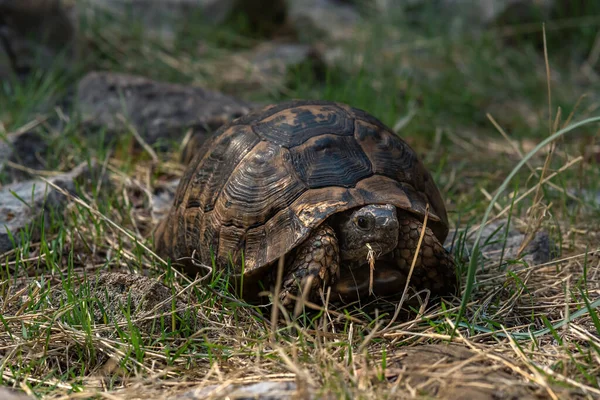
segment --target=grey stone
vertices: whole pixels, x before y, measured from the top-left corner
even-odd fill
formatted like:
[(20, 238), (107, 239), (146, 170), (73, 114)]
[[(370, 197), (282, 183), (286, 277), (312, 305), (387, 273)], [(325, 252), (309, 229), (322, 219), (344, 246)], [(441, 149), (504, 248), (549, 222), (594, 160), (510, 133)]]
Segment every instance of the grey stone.
[(0, 387), (0, 399), (5, 400), (33, 400), (34, 398), (29, 396), (22, 392), (14, 390), (10, 388), (4, 387)]
[(212, 25), (222, 23), (235, 14), (241, 14), (245, 15), (250, 25), (262, 26), (282, 23), (285, 10), (282, 0), (84, 0), (86, 16), (93, 19), (98, 15), (107, 13), (117, 17), (118, 23), (140, 23), (146, 33), (166, 41), (173, 40), (183, 27), (192, 24), (208, 24)]
[[(506, 232), (507, 219), (493, 222), (484, 227), (480, 240), (480, 248), (484, 257), (489, 260), (504, 261), (517, 259), (517, 253), (525, 238), (525, 234), (519, 232), (512, 227)], [(532, 265), (542, 264), (550, 261), (555, 258), (558, 254), (559, 249), (553, 240), (546, 231), (542, 230), (535, 233), (534, 237), (523, 250), (518, 258)], [(474, 233), (466, 239), (466, 245), (473, 246), (476, 234)], [(451, 232), (446, 240), (445, 246), (449, 247), (454, 234)]]
[(35, 69), (47, 69), (56, 66), (58, 62), (63, 62), (63, 66), (69, 67), (77, 54), (77, 10), (74, 3), (57, 0), (0, 0), (0, 42), (3, 49), (0, 59), (0, 70), (14, 72), (19, 75), (24, 75)]
[[(209, 398), (224, 398), (240, 400), (280, 400), (296, 398), (298, 392), (296, 383), (289, 381), (267, 381), (244, 385), (229, 385), (225, 387), (221, 385), (214, 385), (193, 389), (187, 392), (174, 396), (169, 397), (168, 400), (199, 400)], [(308, 397), (313, 398), (314, 396)]]
[(121, 113), (147, 143), (154, 144), (161, 140), (164, 142), (179, 143), (188, 129), (204, 129), (204, 125), (220, 117), (224, 122), (247, 113), (252, 108), (250, 104), (227, 95), (197, 87), (153, 81), (143, 77), (117, 73), (91, 72), (80, 81), (77, 89), (76, 102), (87, 126), (91, 128), (106, 128), (109, 133), (127, 132), (127, 128), (117, 116)]
[(306, 45), (291, 43), (264, 43), (252, 51), (253, 56), (250, 60), (254, 65), (264, 73), (284, 73), (288, 66), (299, 64), (304, 61), (314, 53), (314, 49), (310, 46)]
[(145, 28), (146, 32), (166, 39), (172, 39), (178, 26), (181, 26), (182, 20), (191, 15), (202, 15), (205, 20), (218, 23), (223, 21), (232, 10), (237, 0), (83, 0), (86, 17), (90, 19), (102, 14), (109, 14), (117, 17), (120, 23), (139, 23)]
[[(518, 19), (522, 16), (529, 18), (529, 7), (535, 7), (542, 11), (549, 11), (550, 7), (552, 6), (553, 0), (482, 0), (478, 2), (477, 12), (482, 19), (482, 22), (488, 24), (493, 22), (503, 15), (512, 14)], [(459, 0), (452, 0), (455, 2), (459, 2)]]
[(390, 14), (400, 14), (409, 10), (417, 10), (424, 7), (437, 10), (442, 14), (446, 20), (451, 20), (458, 26), (469, 29), (479, 30), (484, 27), (498, 22), (507, 21), (533, 22), (539, 19), (540, 13), (547, 16), (558, 0), (480, 0), (476, 1), (464, 0), (373, 0), (374, 7), (381, 13)]
[[(600, 190), (576, 189), (570, 189), (566, 192), (576, 197), (580, 200), (585, 203), (590, 204), (596, 208), (600, 208)], [(571, 198), (567, 199), (567, 203), (572, 209), (580, 203)]]
[(13, 152), (12, 153), (12, 148), (9, 143), (7, 139), (3, 141), (1, 137), (0, 139), (0, 172), (2, 172), (3, 171), (7, 161), (9, 161)]
[(153, 205), (152, 208), (152, 219), (159, 220), (165, 217), (168, 213), (173, 205), (173, 202), (178, 185), (179, 185), (180, 179), (174, 179), (174, 180), (163, 183), (159, 185), (155, 185), (155, 189), (152, 198)]
[(43, 156), (48, 147), (46, 141), (38, 134), (32, 131), (26, 131), (21, 133), (8, 135), (7, 139), (0, 138), (0, 172), (4, 172), (12, 182), (16, 182), (30, 177), (29, 173), (16, 169), (8, 168), (4, 168), (8, 161), (12, 162), (29, 169), (35, 170), (44, 168)]
[[(18, 247), (20, 240), (20, 232), (25, 229), (37, 218), (44, 214), (48, 216), (52, 209), (60, 213), (67, 200), (65, 196), (55, 190), (52, 186), (41, 180), (31, 180), (5, 186), (0, 189), (0, 255), (14, 248), (10, 235), (15, 239)], [(66, 174), (49, 178), (48, 180), (64, 190), (71, 192), (75, 191), (75, 181), (84, 177), (90, 170), (87, 164), (82, 164)], [(33, 235), (40, 235), (39, 231), (33, 230)]]
[(297, 32), (300, 37), (305, 40), (320, 40), (324, 39), (332, 41), (338, 41), (350, 38), (355, 31), (357, 25), (361, 20), (361, 16), (355, 7), (350, 3), (333, 0), (287, 0), (288, 14), (288, 20)]
[(252, 49), (216, 61), (217, 65), (222, 65), (218, 70), (220, 75), (215, 78), (222, 82), (223, 90), (229, 93), (251, 92), (255, 93), (259, 91), (276, 92), (284, 88), (288, 81), (288, 72), (295, 67), (305, 64), (318, 74), (323, 69), (324, 63), (319, 51), (313, 46), (304, 44), (279, 42), (265, 42)]

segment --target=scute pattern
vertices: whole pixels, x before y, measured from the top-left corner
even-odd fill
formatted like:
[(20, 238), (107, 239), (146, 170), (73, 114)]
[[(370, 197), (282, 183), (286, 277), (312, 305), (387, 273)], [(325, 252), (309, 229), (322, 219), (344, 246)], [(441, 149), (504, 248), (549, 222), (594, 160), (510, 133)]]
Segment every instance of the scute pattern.
[(199, 254), (199, 260), (206, 264), (211, 265), (213, 257), (218, 258), (225, 264), (227, 260), (227, 257), (219, 257), (217, 250), (219, 249), (220, 239), (220, 230), (221, 228), (219, 215), (215, 212), (209, 212), (203, 216), (199, 236), (201, 240), (197, 245)]
[(201, 209), (185, 209), (183, 219), (185, 227), (185, 236), (183, 239), (186, 247), (186, 253), (190, 255), (194, 254), (194, 249), (197, 253), (199, 251), (196, 247), (200, 240), (200, 230), (204, 214)]
[(418, 169), (418, 161), (414, 152), (409, 148), (407, 144), (391, 133), (380, 129), (362, 121), (358, 121), (355, 136), (360, 145), (369, 156), (372, 161), (374, 172), (402, 182), (413, 182), (417, 186), (420, 182), (416, 181), (415, 170)]
[(277, 259), (286, 253), (291, 248), (295, 246), (303, 238), (308, 235), (310, 231), (309, 227), (303, 225), (299, 219), (291, 209), (287, 208), (279, 213), (265, 224), (265, 230), (268, 234), (266, 252), (264, 258), (257, 258), (256, 262), (254, 266), (258, 266), (266, 264)]
[(230, 175), (216, 202), (215, 207), (223, 217), (219, 222), (239, 226), (251, 227), (262, 224), (281, 210), (285, 208), (306, 189), (306, 186), (293, 175), (288, 172), (285, 154), (288, 150), (273, 143), (262, 141), (252, 150)]
[[(248, 229), (245, 241), (245, 257), (246, 262), (245, 266), (247, 271), (259, 271), (260, 267), (264, 265), (263, 263), (267, 258), (268, 244), (269, 240), (265, 226), (263, 225)], [(236, 255), (237, 257), (241, 257), (241, 255)]]
[(221, 136), (220, 134), (223, 130), (218, 130), (201, 146), (197, 149), (191, 150), (193, 149), (186, 150), (187, 157), (190, 157), (192, 152), (196, 151), (190, 162), (190, 165), (186, 169), (180, 181), (181, 182), (176, 192), (174, 202), (174, 208), (179, 207), (183, 201), (183, 199), (186, 195), (187, 189), (192, 180), (192, 178), (196, 173), (196, 169), (189, 167), (197, 164), (197, 162), (205, 157), (206, 153), (210, 151), (213, 145)]
[(352, 187), (360, 180), (372, 174), (371, 162), (353, 137), (347, 137), (326, 134), (313, 137), (300, 146), (294, 147), (290, 149), (292, 163), (299, 176), (306, 185), (311, 188), (316, 188), (334, 186)]
[(350, 118), (336, 106), (329, 104), (318, 106), (302, 106), (288, 109), (272, 115), (253, 125), (254, 131), (262, 138), (277, 144), (288, 148), (300, 145), (312, 138), (324, 134), (344, 135), (349, 136), (353, 135), (354, 131), (354, 120)]
[[(441, 242), (448, 233), (446, 210), (437, 187), (412, 149), (379, 121), (365, 112), (346, 105), (324, 101), (293, 101), (274, 105), (249, 113), (217, 131), (213, 137), (198, 150), (181, 181), (173, 208), (168, 217), (156, 228), (155, 243), (158, 253), (176, 259), (191, 256), (194, 250), (200, 262), (211, 264), (211, 253), (216, 257), (217, 265), (223, 268), (231, 259), (238, 268), (243, 254), (246, 275), (261, 274), (274, 262), (304, 241), (312, 231), (334, 213), (368, 204), (389, 204), (422, 216), (429, 204), (429, 225)], [(183, 267), (193, 274), (195, 268), (184, 260)]]
[(195, 172), (189, 179), (189, 183), (179, 202), (185, 203), (187, 207), (199, 207), (206, 212), (211, 210), (225, 183), (240, 162), (260, 140), (248, 126), (235, 126), (220, 133), (219, 138), (212, 143), (210, 150), (206, 152), (202, 158), (195, 158)]
[[(229, 255), (237, 255), (241, 256), (241, 251), (245, 243), (238, 238), (245, 236), (247, 230), (243, 227), (239, 227), (232, 225), (221, 225), (219, 232), (219, 245), (218, 249), (213, 249), (213, 252), (219, 256), (218, 262), (225, 264), (229, 261), (228, 258)], [(238, 264), (241, 260), (230, 260)]]

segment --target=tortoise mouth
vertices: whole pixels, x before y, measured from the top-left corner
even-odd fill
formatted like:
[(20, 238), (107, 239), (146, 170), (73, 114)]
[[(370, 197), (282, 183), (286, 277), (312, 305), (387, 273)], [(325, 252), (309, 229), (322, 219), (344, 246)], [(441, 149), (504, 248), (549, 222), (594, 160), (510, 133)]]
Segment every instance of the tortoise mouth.
[(371, 248), (366, 247), (365, 252), (367, 256), (358, 260), (347, 258), (345, 261), (342, 253), (344, 252), (340, 249), (340, 254), (342, 261), (344, 265), (342, 268), (349, 271), (355, 271), (360, 270), (364, 268), (369, 269), (371, 260), (370, 259), (369, 251), (370, 251), (375, 262), (375, 268), (381, 264), (382, 260), (385, 256), (390, 254), (394, 250), (392, 249), (386, 252), (381, 252), (376, 244), (371, 244)]

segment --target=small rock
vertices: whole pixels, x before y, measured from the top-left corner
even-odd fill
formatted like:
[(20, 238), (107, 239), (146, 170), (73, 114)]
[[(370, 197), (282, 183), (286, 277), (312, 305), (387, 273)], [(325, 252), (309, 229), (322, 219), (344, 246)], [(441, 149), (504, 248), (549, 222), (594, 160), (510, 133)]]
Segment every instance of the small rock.
[(333, 41), (339, 41), (350, 38), (355, 31), (357, 24), (361, 21), (361, 17), (357, 10), (350, 4), (337, 0), (287, 0), (287, 7), (288, 21), (294, 28), (302, 40), (318, 40), (327, 39)]
[[(37, 218), (44, 214), (48, 215), (52, 209), (60, 212), (66, 201), (66, 197), (42, 180), (32, 180), (4, 186), (0, 191), (0, 255), (14, 248), (9, 232), (19, 245), (20, 240), (20, 232), (28, 227)], [(81, 179), (89, 172), (88, 164), (82, 164), (68, 173), (47, 179), (64, 190), (71, 192), (75, 191), (75, 181)], [(40, 232), (33, 229), (33, 234), (39, 236)]]
[[(480, 240), (480, 247), (484, 257), (489, 260), (511, 260), (516, 259), (518, 250), (523, 242), (525, 235), (511, 228), (506, 232), (507, 219), (493, 222), (484, 227)], [(519, 258), (531, 265), (536, 265), (546, 263), (558, 256), (558, 249), (555, 243), (546, 231), (541, 231), (537, 232), (522, 252)], [(472, 247), (477, 233), (473, 233), (467, 240), (467, 245)], [(451, 232), (446, 240), (445, 246), (449, 247), (453, 238), (453, 234)]]
[(105, 128), (111, 133), (128, 131), (118, 117), (121, 113), (147, 143), (152, 144), (162, 141), (162, 145), (180, 142), (189, 128), (204, 129), (203, 125), (217, 118), (222, 118), (223, 122), (246, 114), (252, 106), (245, 102), (223, 94), (201, 88), (153, 81), (143, 77), (116, 73), (92, 72), (84, 77), (79, 83), (77, 90), (77, 103), (89, 128)]
[(0, 42), (4, 48), (4, 57), (0, 56), (0, 70), (10, 70), (18, 75), (24, 75), (35, 69), (48, 69), (56, 66), (58, 61), (65, 61), (68, 67), (76, 56), (77, 23), (76, 19), (77, 15), (75, 4), (57, 0), (0, 0)]
[(541, 13), (547, 13), (556, 0), (483, 0), (475, 1), (453, 0), (438, 0), (434, 2), (430, 0), (375, 0), (375, 7), (380, 13), (393, 14), (401, 13), (409, 9), (413, 11), (428, 7), (432, 9), (431, 4), (435, 3), (435, 8), (447, 19), (459, 20), (464, 24), (468, 24), (469, 29), (479, 29), (502, 20), (527, 22), (535, 22), (539, 17)]
[(260, 90), (272, 92), (281, 90), (288, 82), (288, 70), (306, 63), (318, 75), (323, 69), (324, 63), (318, 51), (312, 46), (303, 44), (291, 43), (265, 42), (248, 51), (236, 54), (215, 62), (219, 65), (224, 65), (219, 70), (219, 76), (215, 78), (222, 81), (223, 89), (226, 93), (256, 92)]
[(31, 400), (35, 399), (31, 397), (22, 392), (14, 390), (10, 388), (4, 387), (0, 387), (0, 399), (5, 400)]
[[(600, 190), (576, 189), (570, 189), (566, 192), (574, 196), (585, 203), (595, 206), (595, 208), (600, 208)], [(579, 204), (579, 202), (570, 198), (566, 200), (569, 207), (573, 208)]]
[(109, 13), (118, 17), (123, 17), (123, 22), (141, 24), (146, 32), (165, 40), (172, 40), (183, 26), (200, 23), (209, 24), (219, 24), (224, 22), (230, 17), (241, 14), (246, 16), (250, 25), (269, 25), (278, 20), (282, 20), (285, 13), (282, 0), (135, 0), (88, 0), (89, 4), (86, 11), (87, 16), (93, 18), (96, 14)]
[(159, 186), (155, 188), (152, 198), (153, 205), (152, 210), (152, 219), (159, 220), (163, 218), (168, 214), (170, 210), (173, 205), (174, 198), (180, 181), (180, 179), (174, 179), (174, 180), (164, 183)]
[[(507, 221), (495, 221), (485, 227), (480, 240), (481, 245), (487, 242), (490, 243), (482, 247), (483, 253), (491, 258), (495, 258), (500, 259), (502, 250), (504, 247), (504, 259), (516, 259), (518, 251), (523, 242), (525, 235), (511, 228), (506, 235), (506, 240), (504, 243), (505, 228)], [(546, 231), (539, 231), (535, 233), (534, 237), (525, 248), (521, 254), (522, 259), (529, 264), (535, 265), (548, 262), (557, 256), (558, 252), (555, 244)]]
[(297, 398), (297, 386), (295, 382), (287, 381), (267, 381), (244, 385), (229, 385), (225, 387), (221, 385), (212, 385), (191, 390), (181, 394), (167, 398), (170, 400), (200, 400), (208, 398), (225, 398), (241, 400), (248, 400), (252, 399), (261, 400), (280, 400)]
[[(44, 168), (43, 155), (47, 150), (47, 143), (36, 133), (32, 131), (27, 131), (16, 135), (9, 135), (4, 142), (1, 138), (0, 141), (0, 172), (2, 172), (8, 161), (15, 163), (27, 168), (35, 170)], [(30, 174), (20, 170), (10, 168), (6, 168), (7, 175), (14, 183), (30, 176)]]
[(7, 161), (9, 161), (13, 152), (11, 147), (7, 140), (3, 141), (1, 137), (0, 140), (0, 172), (2, 172), (3, 171)]
[(485, 0), (480, 2), (479, 8), (481, 11), (481, 16), (485, 24), (495, 24), (499, 26), (510, 24), (521, 24), (541, 21), (544, 17), (548, 18), (551, 10), (556, 0)]
[(122, 23), (126, 21), (141, 24), (147, 33), (166, 39), (172, 39), (175, 35), (177, 28), (187, 16), (203, 16), (207, 21), (222, 22), (234, 7), (236, 0), (138, 0), (134, 1), (128, 0), (89, 0), (85, 12), (87, 18), (92, 19), (98, 15), (109, 14), (113, 17), (121, 17), (122, 21), (116, 20)]

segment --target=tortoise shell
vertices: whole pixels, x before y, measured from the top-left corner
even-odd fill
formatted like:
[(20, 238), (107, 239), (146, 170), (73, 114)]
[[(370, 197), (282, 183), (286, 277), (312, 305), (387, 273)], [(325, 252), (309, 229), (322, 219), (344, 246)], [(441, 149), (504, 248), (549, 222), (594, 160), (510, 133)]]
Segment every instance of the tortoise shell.
[(178, 187), (172, 210), (155, 231), (155, 244), (158, 253), (174, 260), (186, 258), (180, 261), (187, 273), (197, 272), (188, 259), (193, 255), (201, 262), (211, 266), (213, 259), (219, 267), (232, 265), (234, 275), (241, 272), (243, 263), (246, 276), (259, 273), (304, 241), (313, 229), (335, 213), (369, 204), (389, 204), (423, 217), (429, 203), (429, 225), (442, 244), (448, 232), (447, 213), (439, 191), (430, 175), (409, 145), (378, 120), (364, 111), (343, 104), (324, 101), (292, 101), (270, 106), (250, 113), (220, 128), (213, 136), (197, 149)]

